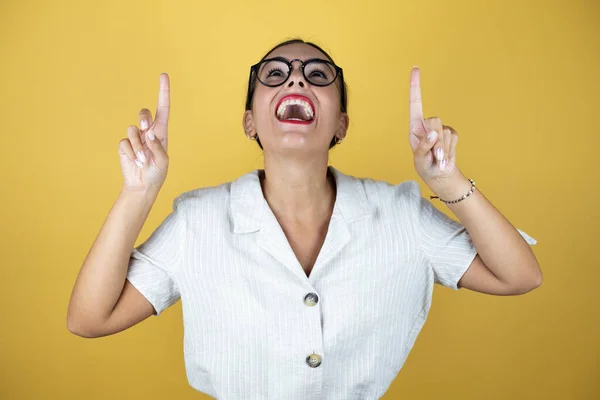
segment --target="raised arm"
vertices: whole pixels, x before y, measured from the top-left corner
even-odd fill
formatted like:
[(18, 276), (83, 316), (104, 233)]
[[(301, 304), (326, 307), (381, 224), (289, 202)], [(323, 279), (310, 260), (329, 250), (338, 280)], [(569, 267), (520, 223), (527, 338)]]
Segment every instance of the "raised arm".
[(146, 109), (141, 110), (139, 114), (140, 129), (136, 126), (129, 126), (128, 137), (119, 142), (119, 152), (124, 181), (122, 189), (81, 267), (72, 292), (67, 314), (67, 328), (74, 334), (84, 337), (97, 337), (109, 335), (126, 329), (151, 316), (155, 311), (149, 301), (126, 280), (130, 256), (136, 240), (165, 180), (168, 167), (167, 142), (167, 130), (170, 106), (170, 87), (168, 75), (161, 73), (158, 106), (154, 123), (150, 111)]
[(520, 233), (478, 189), (460, 201), (449, 203), (467, 195), (471, 189), (471, 183), (459, 170), (456, 163), (456, 150), (459, 134), (450, 126), (443, 125), (439, 117), (424, 118), (420, 82), (420, 70), (413, 67), (410, 77), (409, 111), (410, 115), (409, 140), (414, 154), (415, 167), (418, 174), (436, 196), (445, 202), (469, 233), (478, 254), (460, 280), (457, 286), (483, 293), (497, 295), (516, 295), (526, 293), (541, 285), (543, 277), (538, 262), (528, 243)]

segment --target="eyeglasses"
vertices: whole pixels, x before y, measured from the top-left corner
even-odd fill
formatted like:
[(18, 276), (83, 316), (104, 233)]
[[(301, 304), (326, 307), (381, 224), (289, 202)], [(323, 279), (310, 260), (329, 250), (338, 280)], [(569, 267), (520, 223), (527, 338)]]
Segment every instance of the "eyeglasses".
[(250, 82), (252, 79), (252, 73), (256, 74), (257, 79), (264, 85), (270, 87), (274, 87), (282, 85), (289, 79), (293, 67), (292, 63), (298, 60), (301, 64), (300, 69), (305, 79), (311, 84), (317, 86), (327, 86), (333, 83), (339, 75), (342, 76), (342, 69), (329, 61), (315, 58), (304, 61), (298, 59), (288, 60), (282, 57), (276, 57), (264, 60), (252, 66), (250, 73)]

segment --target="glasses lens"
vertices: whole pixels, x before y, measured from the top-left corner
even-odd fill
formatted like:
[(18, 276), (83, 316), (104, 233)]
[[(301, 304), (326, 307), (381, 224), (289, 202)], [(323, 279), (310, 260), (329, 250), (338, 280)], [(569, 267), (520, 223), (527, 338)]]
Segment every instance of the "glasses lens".
[(336, 78), (337, 72), (333, 65), (323, 61), (317, 60), (313, 60), (306, 64), (304, 70), (306, 77), (312, 85), (323, 86), (331, 84)]
[(270, 86), (274, 86), (279, 85), (284, 82), (287, 78), (289, 73), (289, 68), (287, 64), (281, 61), (273, 60), (275, 61), (270, 61), (264, 62), (259, 66), (258, 73), (258, 79), (264, 84)]

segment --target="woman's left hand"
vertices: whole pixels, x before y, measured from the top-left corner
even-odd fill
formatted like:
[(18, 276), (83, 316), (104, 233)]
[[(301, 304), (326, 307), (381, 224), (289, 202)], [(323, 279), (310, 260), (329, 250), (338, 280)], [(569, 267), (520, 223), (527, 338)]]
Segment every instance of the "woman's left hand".
[(421, 178), (438, 197), (446, 189), (454, 185), (454, 183), (465, 179), (457, 168), (456, 161), (456, 146), (458, 139), (458, 134), (453, 128), (442, 124), (440, 118), (434, 117), (424, 119), (421, 95), (420, 80), (420, 71), (418, 67), (413, 67), (410, 78), (410, 121), (409, 134), (410, 144), (414, 154), (414, 164), (417, 172)]

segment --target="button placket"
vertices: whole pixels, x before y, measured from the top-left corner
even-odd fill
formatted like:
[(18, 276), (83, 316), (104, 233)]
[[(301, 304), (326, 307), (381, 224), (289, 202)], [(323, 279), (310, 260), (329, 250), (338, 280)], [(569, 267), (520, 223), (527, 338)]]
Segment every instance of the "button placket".
[[(315, 368), (321, 365), (322, 357), (314, 352), (306, 357), (306, 362), (311, 368)], [(317, 294), (313, 292), (309, 292), (304, 296), (303, 301), (306, 306), (312, 307), (318, 304), (319, 299)]]

